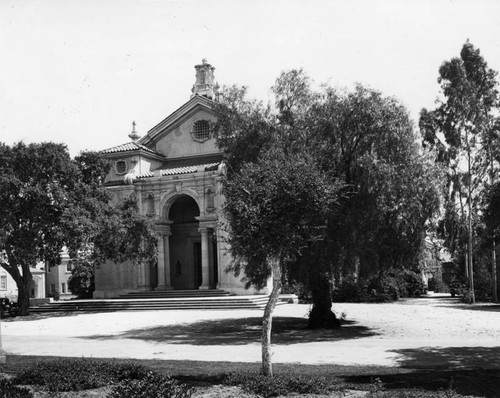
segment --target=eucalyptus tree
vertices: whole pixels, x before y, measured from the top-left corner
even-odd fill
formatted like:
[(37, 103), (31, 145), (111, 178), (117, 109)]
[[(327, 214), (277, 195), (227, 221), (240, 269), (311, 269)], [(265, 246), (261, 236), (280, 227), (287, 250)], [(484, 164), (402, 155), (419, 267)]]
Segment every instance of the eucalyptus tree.
[(420, 119), (420, 126), (424, 139), (424, 144), (434, 149), (437, 155), (437, 160), (447, 168), (447, 181), (443, 189), (446, 199), (446, 209), (441, 231), (449, 248), (456, 254), (465, 252), (467, 259), (467, 268), (472, 296), (474, 301), (473, 276), (473, 251), (476, 243), (473, 235), (474, 227), (479, 221), (478, 212), (488, 173), (488, 167), (493, 164), (491, 155), (495, 142), (493, 134), (495, 123), (495, 114), (498, 110), (499, 102), (497, 72), (489, 68), (479, 51), (468, 40), (461, 49), (460, 56), (444, 62), (439, 69), (438, 81), (441, 86), (441, 95), (437, 108), (431, 111), (422, 109)]

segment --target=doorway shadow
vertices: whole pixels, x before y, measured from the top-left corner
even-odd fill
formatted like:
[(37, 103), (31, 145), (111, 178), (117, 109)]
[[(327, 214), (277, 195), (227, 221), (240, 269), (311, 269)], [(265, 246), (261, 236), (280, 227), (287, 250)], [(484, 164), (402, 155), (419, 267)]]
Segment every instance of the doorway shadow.
[[(250, 343), (260, 343), (262, 330), (262, 317), (248, 317), (247, 318), (231, 319), (206, 320), (185, 324), (159, 326), (147, 328), (132, 329), (119, 335), (95, 335), (84, 338), (91, 339), (104, 340), (111, 339), (133, 339), (171, 344), (185, 344), (205, 346), (210, 345), (246, 345)], [(298, 343), (336, 341), (366, 337), (377, 335), (373, 330), (350, 322), (338, 329), (330, 330), (312, 330), (307, 327), (307, 319), (291, 317), (274, 317), (273, 322), (273, 333), (272, 338), (273, 344), (286, 345)]]

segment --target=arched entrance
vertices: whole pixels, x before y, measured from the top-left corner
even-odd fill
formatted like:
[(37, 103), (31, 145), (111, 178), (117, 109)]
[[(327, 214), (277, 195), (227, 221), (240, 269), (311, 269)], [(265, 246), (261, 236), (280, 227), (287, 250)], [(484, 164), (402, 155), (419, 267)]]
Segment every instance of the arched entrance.
[(194, 199), (187, 195), (180, 195), (175, 200), (170, 207), (167, 218), (171, 221), (170, 228), (171, 235), (169, 240), (170, 268), (171, 283), (173, 288), (181, 290), (186, 289), (198, 289), (202, 283), (201, 235), (199, 229), (199, 223), (197, 219), (200, 214), (198, 205)]

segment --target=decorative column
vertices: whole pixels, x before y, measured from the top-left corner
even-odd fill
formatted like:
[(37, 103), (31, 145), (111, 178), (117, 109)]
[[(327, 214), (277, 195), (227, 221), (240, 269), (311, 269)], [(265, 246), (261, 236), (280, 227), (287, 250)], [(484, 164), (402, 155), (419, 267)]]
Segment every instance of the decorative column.
[(209, 282), (210, 274), (209, 253), (208, 230), (207, 228), (199, 228), (201, 235), (201, 249), (202, 271), (202, 282), (199, 289), (202, 290), (210, 289), (210, 280)]
[(162, 225), (157, 225), (158, 245), (158, 284), (156, 290), (169, 290), (174, 288), (171, 286), (170, 269), (170, 262), (169, 241), (169, 237), (171, 234), (170, 225), (160, 224)]

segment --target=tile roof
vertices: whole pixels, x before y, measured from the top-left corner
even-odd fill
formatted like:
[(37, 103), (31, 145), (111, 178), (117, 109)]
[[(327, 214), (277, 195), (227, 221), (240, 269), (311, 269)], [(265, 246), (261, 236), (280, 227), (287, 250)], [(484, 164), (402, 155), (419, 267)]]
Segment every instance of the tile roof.
[(143, 145), (133, 141), (128, 143), (127, 143), (103, 150), (102, 153), (107, 154), (113, 153), (126, 152), (138, 150), (143, 150), (150, 153), (157, 154), (155, 151), (150, 149)]
[[(215, 156), (199, 158), (194, 158), (182, 159), (184, 158), (169, 160), (160, 168), (160, 176), (176, 175), (194, 173), (199, 170), (206, 171), (211, 171), (216, 170), (220, 164), (222, 159), (222, 155), (215, 155)], [(139, 179), (149, 178), (154, 176), (154, 172), (149, 172), (136, 177)]]

